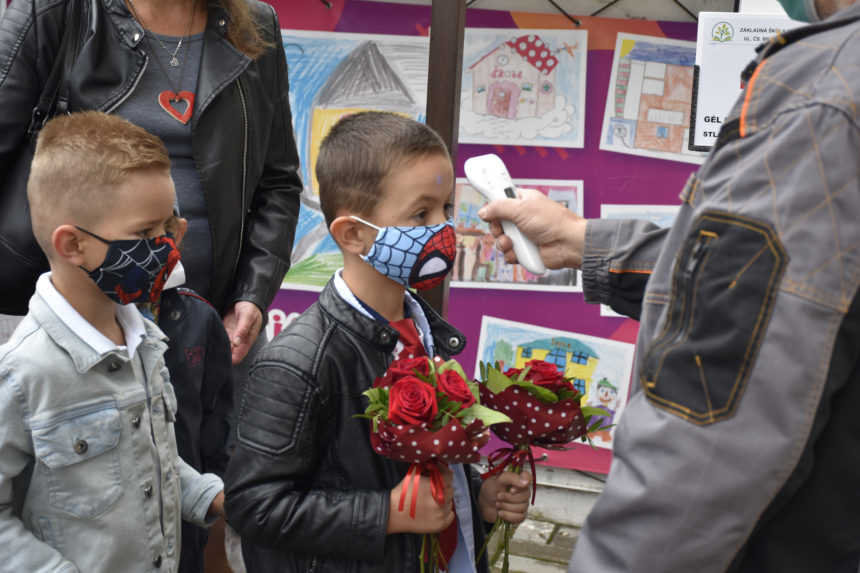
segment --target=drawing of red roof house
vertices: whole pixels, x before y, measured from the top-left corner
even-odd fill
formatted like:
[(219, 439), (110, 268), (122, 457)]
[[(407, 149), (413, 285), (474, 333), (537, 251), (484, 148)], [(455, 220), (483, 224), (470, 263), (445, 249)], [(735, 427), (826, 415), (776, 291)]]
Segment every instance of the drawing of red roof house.
[(492, 115), (508, 119), (517, 119), (541, 116), (555, 108), (557, 57), (538, 35), (523, 35), (502, 44), (486, 54), (469, 68), (472, 73), (472, 112), (483, 115)]

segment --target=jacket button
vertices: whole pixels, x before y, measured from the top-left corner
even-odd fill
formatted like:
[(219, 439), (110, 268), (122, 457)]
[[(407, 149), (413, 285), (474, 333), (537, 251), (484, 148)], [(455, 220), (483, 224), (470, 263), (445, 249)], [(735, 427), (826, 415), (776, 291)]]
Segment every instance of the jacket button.
[(223, 27), (222, 28), (226, 25), (226, 20), (222, 18), (223, 19), (219, 19), (218, 23), (219, 27)]
[(108, 364), (108, 372), (115, 372), (121, 369), (122, 365), (121, 364), (118, 360), (111, 360)]
[(387, 331), (384, 331), (380, 333), (379, 338), (382, 343), (386, 344), (390, 342), (391, 336)]
[(151, 498), (153, 494), (153, 488), (151, 484), (147, 484), (143, 489), (143, 493), (146, 499), (147, 498)]
[(141, 423), (141, 417), (138, 415), (134, 415), (131, 419), (131, 424), (132, 424), (134, 428), (139, 428), (139, 427)]
[(456, 336), (451, 336), (448, 341), (449, 346), (453, 348), (459, 347), (461, 343), (460, 338)]
[(77, 439), (74, 443), (73, 449), (77, 454), (82, 455), (87, 452), (88, 448), (88, 444), (86, 440), (81, 439)]
[(178, 321), (181, 317), (181, 312), (178, 310), (173, 310), (169, 315), (170, 320), (174, 321)]
[(141, 34), (139, 32), (135, 32), (133, 35), (133, 39), (135, 43), (139, 41), (140, 39)]
[(157, 555), (153, 560), (152, 562), (154, 567), (159, 568), (160, 568), (162, 563), (162, 559), (161, 555)]

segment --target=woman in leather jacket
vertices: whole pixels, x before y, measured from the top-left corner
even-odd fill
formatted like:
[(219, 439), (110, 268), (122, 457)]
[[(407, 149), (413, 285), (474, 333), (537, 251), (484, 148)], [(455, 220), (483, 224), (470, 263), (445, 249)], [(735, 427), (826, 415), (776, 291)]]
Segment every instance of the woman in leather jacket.
[(24, 141), (30, 117), (59, 49), (69, 6), (82, 11), (75, 61), (67, 78), (70, 111), (93, 109), (119, 114), (160, 136), (168, 146), (180, 209), (191, 224), (184, 248), (188, 285), (202, 294), (221, 312), (230, 338), (234, 364), (244, 358), (260, 331), (264, 311), (270, 304), (289, 265), (302, 185), (289, 105), (286, 59), (280, 43), (280, 28), (274, 9), (259, 0), (13, 0), (0, 23), (0, 174), (6, 171)]

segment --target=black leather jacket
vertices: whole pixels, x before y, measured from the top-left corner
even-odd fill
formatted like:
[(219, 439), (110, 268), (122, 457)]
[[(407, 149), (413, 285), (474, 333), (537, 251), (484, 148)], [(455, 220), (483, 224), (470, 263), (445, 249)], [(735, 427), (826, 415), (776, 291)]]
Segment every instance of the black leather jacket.
[[(412, 534), (386, 535), (390, 491), (405, 476), (408, 466), (377, 455), (370, 446), (367, 421), (353, 416), (363, 412), (366, 403), (362, 394), (387, 368), (399, 334), (393, 328), (362, 315), (341, 299), (330, 281), (317, 302), (258, 354), (240, 400), (237, 447), (232, 455), (225, 480), (228, 519), (243, 537), (243, 552), (249, 573), (365, 573), (376, 572), (399, 573), (417, 571), (421, 536)], [(445, 357), (462, 351), (465, 337), (422, 302), (432, 330), (437, 353)], [(483, 545), (485, 529), (476, 504), (480, 478), (466, 465), (470, 480), (476, 549)], [(486, 572), (486, 559), (477, 570)]]
[[(271, 302), (289, 265), (302, 185), (298, 173), (299, 163), (292, 130), (286, 63), (277, 17), (271, 6), (257, 0), (247, 0), (264, 38), (274, 45), (254, 61), (237, 50), (226, 39), (227, 15), (216, 0), (210, 0), (196, 101), (197, 110), (192, 121), (193, 156), (205, 194), (212, 240), (212, 269), (210, 298), (220, 311), (237, 300), (251, 300), (264, 311)], [(35, 33), (30, 0), (15, 0), (7, 9), (0, 26), (0, 173), (4, 173), (23, 141), (33, 108), (53, 63), (62, 35), (65, 0), (37, 0)], [(111, 113), (134, 89), (149, 59), (141, 47), (143, 31), (121, 0), (77, 0), (84, 11), (79, 52), (69, 80), (70, 110), (96, 109)]]

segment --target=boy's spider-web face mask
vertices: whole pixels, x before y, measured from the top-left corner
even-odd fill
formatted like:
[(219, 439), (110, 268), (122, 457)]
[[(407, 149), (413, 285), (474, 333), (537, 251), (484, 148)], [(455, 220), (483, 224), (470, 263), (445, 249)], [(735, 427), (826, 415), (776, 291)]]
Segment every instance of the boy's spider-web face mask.
[(430, 226), (400, 226), (380, 228), (356, 216), (350, 217), (379, 231), (378, 232), (370, 251), (361, 257), (383, 275), (405, 286), (421, 290), (429, 289), (441, 283), (453, 266), (456, 254), (456, 235), (452, 221)]
[(179, 252), (170, 234), (148, 239), (115, 240), (110, 241), (82, 228), (77, 228), (82, 231), (107, 244), (108, 250), (102, 264), (91, 271), (83, 268), (104, 294), (119, 304), (146, 302), (157, 302), (168, 277), (180, 258)]

